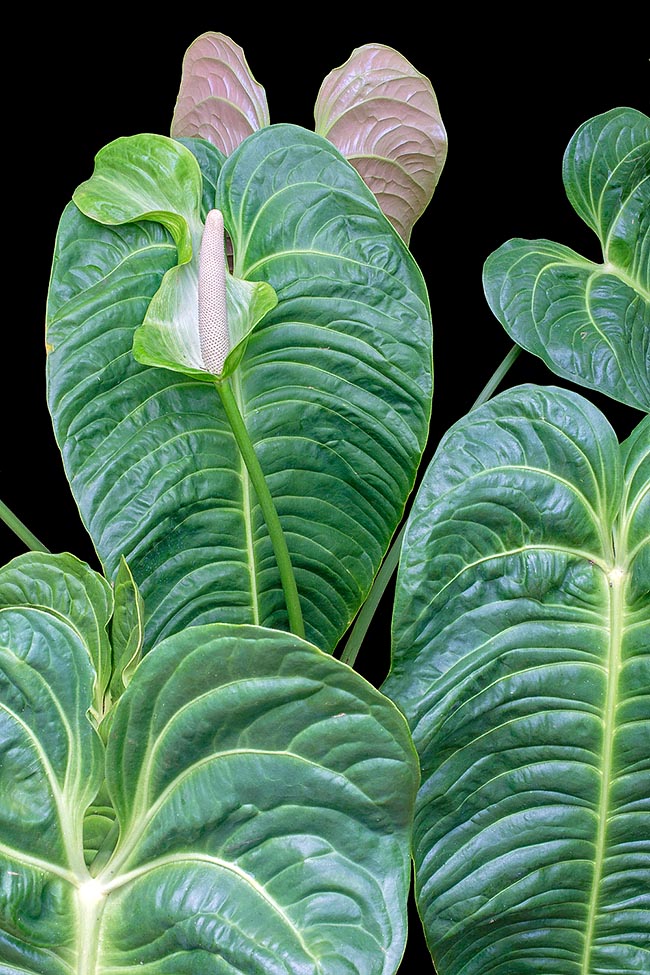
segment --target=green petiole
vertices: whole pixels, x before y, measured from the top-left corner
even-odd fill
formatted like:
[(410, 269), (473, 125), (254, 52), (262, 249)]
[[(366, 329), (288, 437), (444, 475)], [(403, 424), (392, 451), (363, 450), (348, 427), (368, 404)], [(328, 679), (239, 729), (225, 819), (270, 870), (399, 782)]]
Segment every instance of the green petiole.
[(50, 551), (24, 524), (9, 508), (9, 507), (0, 500), (0, 517), (5, 523), (27, 546), (32, 551), (38, 551), (46, 553)]
[[(398, 565), (405, 528), (405, 523), (396, 537), (383, 562), (374, 580), (368, 596), (356, 619), (340, 657), (341, 661), (353, 667), (360, 648), (366, 635), (375, 612)], [(473, 405), (470, 411), (476, 409), (492, 396), (521, 351), (519, 345), (514, 345), (499, 365)]]
[(305, 637), (305, 631), (296, 582), (284, 533), (269, 489), (229, 382), (225, 380), (215, 384), (264, 516), (277, 562), (286, 603), (291, 633), (301, 637)]

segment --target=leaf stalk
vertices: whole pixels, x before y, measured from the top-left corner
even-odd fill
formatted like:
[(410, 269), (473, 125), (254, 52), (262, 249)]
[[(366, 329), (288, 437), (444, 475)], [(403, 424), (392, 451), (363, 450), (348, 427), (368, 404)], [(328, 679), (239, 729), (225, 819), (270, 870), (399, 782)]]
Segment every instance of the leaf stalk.
[[(398, 565), (406, 524), (404, 523), (387, 554), (374, 580), (368, 596), (357, 617), (340, 657), (341, 661), (353, 668), (359, 651), (375, 613)], [(473, 405), (469, 412), (479, 407), (491, 397), (521, 352), (521, 347), (515, 344), (499, 365)]]
[(50, 551), (24, 524), (9, 508), (9, 507), (0, 500), (0, 517), (4, 522), (27, 546), (32, 551), (37, 551), (49, 553)]
[(497, 368), (468, 412), (471, 412), (490, 399), (509, 370), (521, 352), (521, 347), (516, 344), (513, 346)]
[(236, 441), (245, 464), (265, 520), (276, 559), (286, 603), (291, 632), (300, 637), (306, 636), (295, 577), (285, 537), (274, 502), (242, 416), (228, 380), (215, 384)]

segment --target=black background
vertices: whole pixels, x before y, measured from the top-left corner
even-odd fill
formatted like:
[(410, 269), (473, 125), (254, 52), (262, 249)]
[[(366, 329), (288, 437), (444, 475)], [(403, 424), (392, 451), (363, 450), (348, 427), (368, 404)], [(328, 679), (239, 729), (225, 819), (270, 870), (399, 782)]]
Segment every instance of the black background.
[[(486, 256), (511, 237), (546, 237), (571, 246), (593, 260), (602, 259), (598, 241), (571, 208), (561, 183), (562, 156), (573, 133), (586, 119), (620, 105), (650, 111), (648, 49), (639, 26), (620, 24), (611, 10), (607, 24), (569, 26), (558, 17), (536, 22), (541, 15), (528, 6), (517, 16), (473, 14), (461, 5), (426, 23), (407, 8), (367, 15), (306, 5), (303, 13), (187, 14), (181, 8), (131, 23), (129, 10), (108, 19), (31, 21), (23, 11), (5, 35), (6, 58), (4, 104), (4, 340), (2, 348), (2, 450), (0, 456), (0, 496), (52, 551), (70, 551), (100, 568), (66, 482), (45, 402), (43, 318), (58, 218), (76, 186), (91, 175), (95, 152), (116, 137), (147, 131), (168, 134), (186, 49), (198, 35), (208, 30), (225, 32), (242, 47), (253, 75), (266, 89), (272, 122), (288, 121), (313, 128), (313, 105), (322, 80), (360, 45), (375, 41), (395, 48), (433, 82), (448, 137), (448, 157), (434, 198), (412, 233), (411, 249), (423, 272), (431, 298), (434, 328), (435, 390), (430, 442), (422, 470), (446, 428), (468, 410), (512, 344), (484, 301), (481, 273)], [(386, 675), (389, 658), (390, 591), (359, 656), (358, 669), (376, 684)], [(527, 381), (567, 386), (530, 355), (522, 354), (504, 382), (508, 386)], [(637, 412), (587, 391), (589, 398), (604, 410), (621, 438), (641, 419)], [(431, 965), (417, 961), (423, 941), (416, 923), (399, 973), (428, 972)], [(0, 522), (0, 564), (24, 551), (24, 545)]]

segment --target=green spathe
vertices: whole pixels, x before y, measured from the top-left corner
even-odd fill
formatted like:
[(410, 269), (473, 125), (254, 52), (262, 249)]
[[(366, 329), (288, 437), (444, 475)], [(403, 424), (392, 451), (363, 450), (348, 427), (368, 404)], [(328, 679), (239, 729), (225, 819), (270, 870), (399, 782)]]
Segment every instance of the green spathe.
[[(198, 314), (198, 261), (204, 224), (201, 213), (202, 179), (200, 167), (193, 153), (181, 142), (159, 135), (145, 134), (116, 139), (97, 154), (93, 176), (74, 191), (73, 200), (79, 209), (94, 220), (111, 226), (150, 219), (169, 229), (177, 248), (178, 264), (166, 272), (159, 289), (152, 298), (143, 322), (135, 332), (133, 350), (138, 362), (178, 371), (199, 380), (214, 382), (215, 376), (206, 365), (201, 351)], [(241, 357), (242, 345), (254, 327), (277, 302), (275, 293), (268, 283), (243, 280), (226, 271), (226, 286), (230, 352), (217, 378), (222, 379), (231, 374)], [(217, 149), (210, 153), (218, 160)]]

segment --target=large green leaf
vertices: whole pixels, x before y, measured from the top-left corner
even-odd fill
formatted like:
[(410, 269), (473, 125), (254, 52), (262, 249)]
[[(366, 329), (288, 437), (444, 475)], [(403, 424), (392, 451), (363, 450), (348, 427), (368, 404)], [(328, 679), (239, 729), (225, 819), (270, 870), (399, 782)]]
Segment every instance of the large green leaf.
[(633, 975), (650, 971), (650, 754), (649, 743), (650, 573), (650, 417), (621, 447), (604, 416), (582, 396), (552, 387), (521, 386), (503, 394), (461, 420), (446, 434), (423, 480), (406, 531), (398, 575), (394, 620), (394, 660), (383, 689), (406, 712), (423, 767), (414, 832), (418, 903), (438, 975)]
[(0, 971), (42, 975), (112, 975), (125, 971), (209, 975), (392, 975), (404, 949), (412, 813), (418, 778), (417, 760), (404, 718), (390, 701), (343, 664), (296, 637), (268, 629), (216, 624), (190, 628), (159, 645), (145, 658), (117, 704), (106, 751), (107, 783), (121, 829), (112, 857), (85, 868), (80, 823), (100, 780), (102, 745), (86, 717), (93, 681), (89, 658), (72, 629), (50, 615), (28, 608), (0, 610), (3, 742), (0, 853), (7, 870), (0, 911)]
[(484, 287), (491, 309), (516, 342), (542, 359), (556, 374), (640, 409), (650, 412), (650, 118), (632, 108), (618, 108), (585, 122), (572, 138), (564, 157), (563, 175), (566, 192), (577, 213), (598, 236), (604, 257), (601, 264), (591, 262), (568, 247), (546, 240), (511, 239), (489, 256), (484, 269)]
[[(103, 773), (102, 744), (86, 713), (91, 709), (96, 676), (85, 644), (76, 630), (56, 614), (37, 607), (19, 606), (0, 609), (0, 877), (0, 970), (3, 974), (28, 972), (40, 975), (71, 975), (80, 937), (76, 925), (86, 923), (78, 902), (78, 878), (88, 878), (84, 860), (84, 817), (100, 786)], [(78, 971), (91, 972), (93, 968), (80, 966)]]
[(93, 713), (96, 721), (100, 721), (104, 705), (104, 699), (112, 673), (112, 652), (107, 629), (113, 612), (113, 595), (109, 583), (85, 563), (70, 554), (54, 555), (48, 553), (30, 552), (19, 556), (0, 568), (0, 608), (11, 606), (32, 606), (58, 617), (74, 629), (89, 655), (96, 676), (93, 694)]
[[(141, 601), (133, 586), (127, 566), (123, 563), (118, 573), (114, 593), (107, 580), (73, 555), (27, 552), (0, 568), (0, 608), (24, 608), (44, 614), (64, 623), (73, 631), (75, 649), (70, 652), (78, 653), (77, 642), (85, 649), (92, 669), (92, 699), (89, 715), (92, 725), (104, 734), (112, 702), (119, 696), (131, 675), (139, 650), (139, 615), (141, 611)], [(115, 819), (114, 812), (107, 796), (101, 792), (87, 808), (83, 823), (83, 845), (85, 858), (90, 861), (101, 846)]]
[[(427, 437), (431, 403), (431, 326), (427, 292), (419, 269), (359, 176), (329, 142), (294, 125), (269, 126), (250, 136), (225, 163), (217, 179), (216, 200), (234, 247), (234, 273), (240, 280), (270, 284), (280, 300), (251, 333), (243, 358), (231, 382), (284, 527), (300, 594), (307, 636), (322, 649), (332, 650), (360, 607), (404, 510)], [(138, 219), (135, 201), (125, 224), (107, 227), (68, 206), (58, 233), (48, 308), (48, 400), (71, 487), (109, 579), (124, 555), (143, 596), (147, 615), (145, 648), (190, 623), (224, 621), (286, 627), (286, 610), (270, 540), (215, 389), (206, 383), (136, 362), (131, 352), (134, 332), (143, 322), (165, 273), (176, 266), (176, 247), (162, 224)], [(156, 173), (169, 157), (175, 162), (163, 179), (168, 207), (173, 196), (174, 168), (191, 175), (193, 163), (175, 157), (188, 149), (170, 139), (156, 157)], [(162, 217), (186, 250), (198, 234), (173, 213)], [(86, 185), (76, 198), (99, 216), (103, 205)], [(129, 151), (128, 184), (134, 186), (133, 141), (120, 140)], [(197, 186), (186, 209), (196, 216)], [(205, 154), (198, 162), (215, 166), (216, 155)], [(139, 214), (156, 210), (147, 196)], [(151, 164), (142, 182), (153, 182)]]

